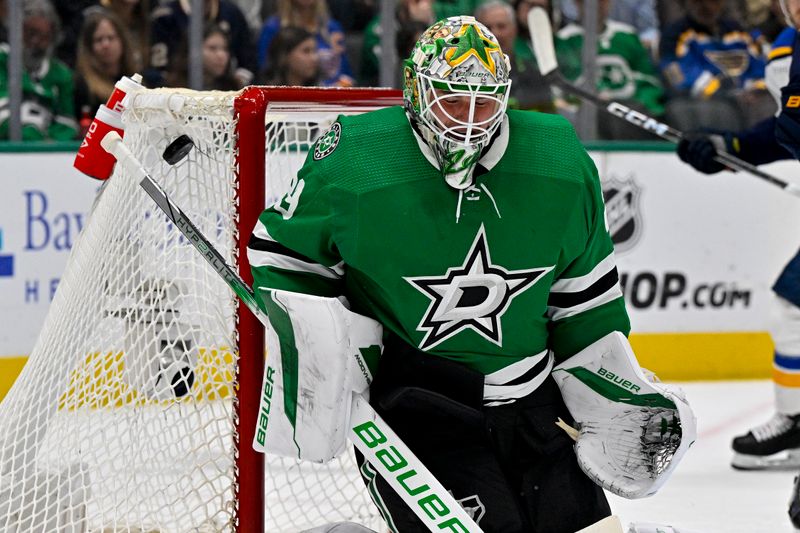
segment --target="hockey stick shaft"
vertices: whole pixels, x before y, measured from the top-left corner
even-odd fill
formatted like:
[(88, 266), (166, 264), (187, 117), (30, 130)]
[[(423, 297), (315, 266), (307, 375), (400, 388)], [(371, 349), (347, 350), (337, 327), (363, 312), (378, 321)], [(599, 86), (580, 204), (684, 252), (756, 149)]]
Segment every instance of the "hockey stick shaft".
[[(449, 531), (467, 533), (481, 533), (481, 529), (470, 517), (452, 496), (375, 411), (361, 393), (353, 393), (350, 439), (369, 462), (406, 503), (431, 532)], [(265, 327), (269, 325), (267, 315), (258, 307), (254, 293), (250, 287), (229, 264), (178, 205), (174, 203), (127, 147), (118, 133), (111, 131), (101, 142), (104, 149), (113, 155), (124, 169), (139, 179), (139, 184), (195, 248)]]
[[(683, 138), (684, 133), (645, 114), (615, 101), (609, 101), (590, 91), (580, 87), (566, 80), (559, 71), (553, 43), (552, 30), (548, 16), (543, 9), (536, 7), (529, 10), (528, 21), (533, 49), (546, 82), (556, 85), (565, 91), (593, 104), (607, 113), (670, 142), (678, 144)], [(716, 161), (734, 170), (745, 171), (796, 196), (800, 196), (800, 186), (785, 181), (761, 170), (756, 166), (725, 151), (717, 151)]]

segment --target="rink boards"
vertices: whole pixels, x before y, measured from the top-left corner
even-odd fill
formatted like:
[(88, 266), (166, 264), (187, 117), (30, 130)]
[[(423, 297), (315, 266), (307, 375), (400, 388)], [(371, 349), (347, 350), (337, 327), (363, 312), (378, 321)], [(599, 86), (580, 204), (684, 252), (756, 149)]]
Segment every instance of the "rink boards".
[[(600, 171), (607, 207), (607, 222), (617, 250), (617, 261), (633, 327), (632, 342), (642, 363), (667, 379), (735, 378), (768, 377), (770, 372), (771, 342), (767, 333), (771, 282), (800, 245), (800, 200), (758, 179), (740, 173), (709, 177), (693, 172), (662, 146), (649, 144), (647, 151), (593, 149), (591, 153)], [(73, 152), (0, 152), (4, 170), (4, 193), (0, 198), (0, 324), (0, 396), (5, 393), (30, 353), (65, 264), (69, 251), (85, 221), (99, 183), (71, 169)], [(788, 180), (795, 180), (797, 162), (783, 162), (763, 167), (769, 172)]]

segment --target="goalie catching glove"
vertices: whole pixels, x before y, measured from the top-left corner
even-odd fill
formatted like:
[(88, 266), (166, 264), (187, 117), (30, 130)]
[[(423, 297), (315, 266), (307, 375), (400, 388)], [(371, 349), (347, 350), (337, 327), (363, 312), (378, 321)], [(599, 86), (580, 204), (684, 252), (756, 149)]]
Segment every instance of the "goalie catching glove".
[(626, 337), (621, 332), (612, 332), (556, 367), (553, 374), (566, 404), (578, 427), (575, 449), (578, 462), (585, 474), (605, 489), (617, 495), (631, 499), (644, 497), (654, 494), (668, 478), (696, 437), (696, 418), (679, 388), (653, 382), (647, 378), (636, 360)]

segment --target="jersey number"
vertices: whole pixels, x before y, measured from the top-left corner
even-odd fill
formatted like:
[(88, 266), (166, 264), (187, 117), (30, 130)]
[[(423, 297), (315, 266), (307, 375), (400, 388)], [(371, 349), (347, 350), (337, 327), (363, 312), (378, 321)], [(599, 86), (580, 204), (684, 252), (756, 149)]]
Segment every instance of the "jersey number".
[(275, 206), (275, 210), (282, 214), (283, 219), (287, 220), (292, 217), (298, 205), (300, 196), (304, 188), (304, 180), (295, 178), (294, 177), (291, 184), (292, 188)]

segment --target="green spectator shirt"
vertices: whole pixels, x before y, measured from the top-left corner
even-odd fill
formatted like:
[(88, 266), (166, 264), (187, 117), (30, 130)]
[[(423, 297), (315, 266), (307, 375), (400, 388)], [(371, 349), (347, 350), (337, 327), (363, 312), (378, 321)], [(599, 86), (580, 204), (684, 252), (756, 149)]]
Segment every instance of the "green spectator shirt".
[[(23, 140), (70, 140), (76, 138), (78, 130), (74, 109), (72, 71), (58, 59), (52, 57), (44, 61), (39, 71), (33, 75), (23, 71), (22, 78), (22, 100), (20, 112), (21, 116)], [(8, 139), (9, 117), (10, 117), (8, 76), (7, 69), (9, 46), (3, 43), (0, 47), (0, 139)]]
[[(597, 61), (598, 76), (597, 89), (600, 94), (609, 99), (638, 102), (651, 115), (661, 115), (664, 111), (663, 102), (664, 90), (648, 51), (641, 42), (633, 27), (619, 22), (607, 20), (604, 31), (598, 36)], [(568, 79), (575, 81), (580, 77), (582, 70), (582, 53), (584, 29), (576, 24), (570, 24), (558, 31), (555, 41), (557, 56), (560, 70)]]

